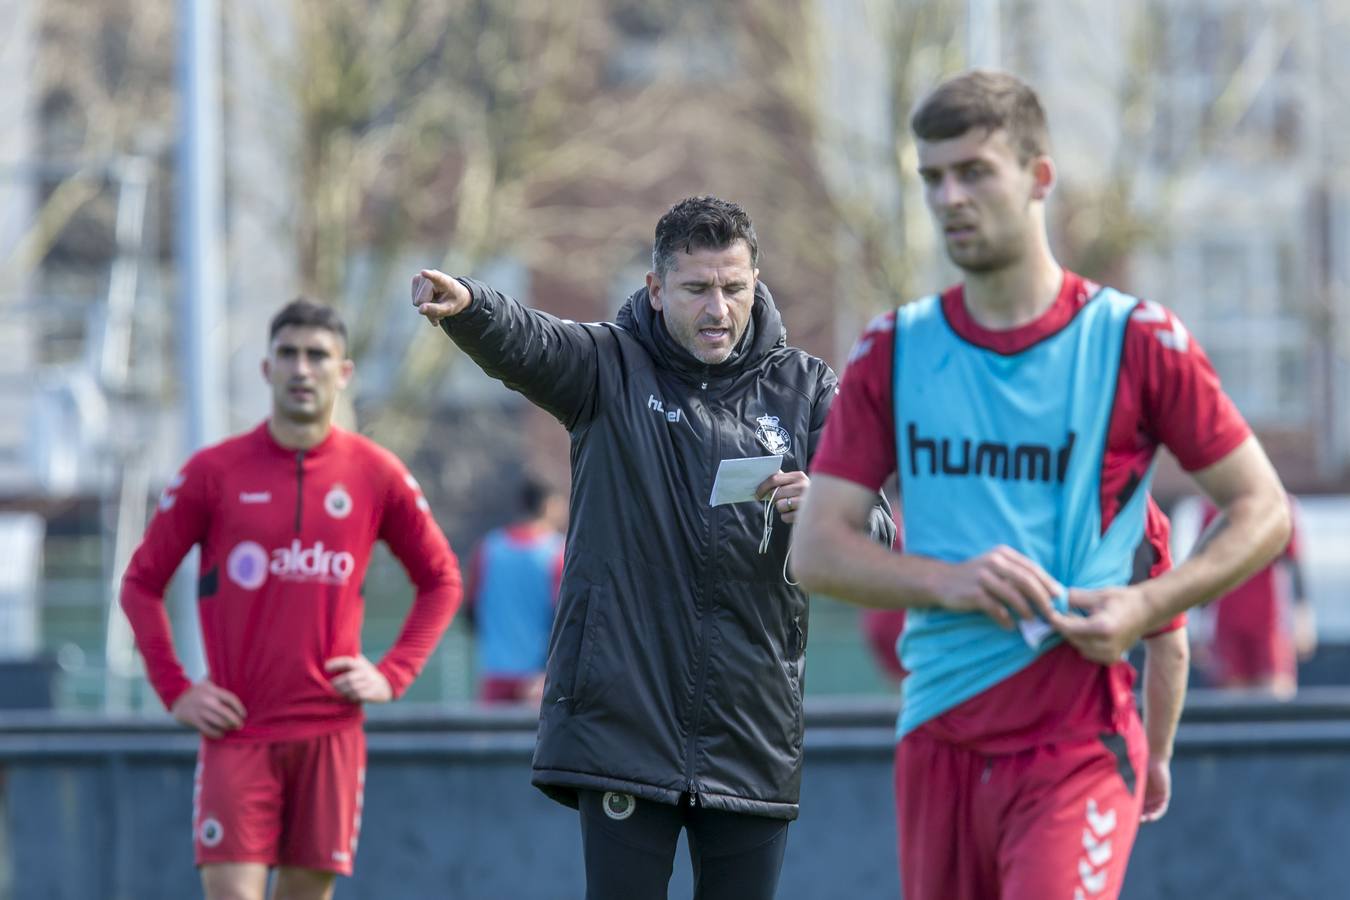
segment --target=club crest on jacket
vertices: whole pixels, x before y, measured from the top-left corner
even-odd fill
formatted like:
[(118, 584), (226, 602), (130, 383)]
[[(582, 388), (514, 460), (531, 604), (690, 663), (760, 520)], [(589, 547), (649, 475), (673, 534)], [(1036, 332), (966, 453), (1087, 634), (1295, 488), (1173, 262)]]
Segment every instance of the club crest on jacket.
[(790, 447), (790, 437), (787, 431), (779, 425), (779, 416), (764, 415), (757, 418), (758, 427), (755, 433), (756, 437), (765, 448), (772, 454), (778, 455), (787, 453)]

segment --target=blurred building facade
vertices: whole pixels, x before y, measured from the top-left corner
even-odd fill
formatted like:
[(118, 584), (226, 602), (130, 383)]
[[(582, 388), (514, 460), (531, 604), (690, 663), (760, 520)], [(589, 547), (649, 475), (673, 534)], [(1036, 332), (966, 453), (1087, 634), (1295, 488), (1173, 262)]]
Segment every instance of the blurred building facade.
[[(0, 146), (0, 512), (14, 522), (42, 522), (43, 539), (6, 546), (9, 567), (36, 574), (25, 591), (6, 590), (0, 601), (0, 620), (32, 619), (37, 637), (22, 655), (56, 658), (70, 675), (68, 696), (125, 708), (137, 683), (127, 631), (115, 604), (119, 575), (148, 518), (153, 496), (180, 464), (187, 444), (183, 366), (183, 302), (178, 287), (176, 114), (178, 10), (173, 0), (103, 3), (94, 8), (69, 0), (3, 0), (0, 11), (6, 26), (0, 45), (0, 104), (8, 121)], [(230, 429), (260, 416), (267, 406), (257, 365), (264, 349), (266, 318), (296, 286), (284, 211), (294, 206), (294, 181), (286, 171), (295, 149), (277, 118), (287, 99), (273, 90), (258, 56), (275, 50), (286, 34), (282, 18), (260, 39), (226, 40), (222, 78), (229, 86), (228, 101), (219, 111), (224, 139), (222, 177), (234, 187), (220, 237), (231, 275), (227, 291), (230, 315), (220, 335)], [(231, 7), (234, 39), (264, 4), (247, 0)]]
[[(822, 85), (835, 148), (824, 157), (832, 180), (891, 208), (892, 228), (915, 258), (916, 288), (925, 291), (954, 279), (920, 216), (922, 201), (904, 155), (844, 153), (848, 145), (898, 144), (908, 138), (905, 117), (923, 89), (968, 58), (967, 49), (984, 48), (984, 63), (1009, 68), (1037, 86), (1047, 106), (1061, 183), (1051, 203), (1053, 240), (1062, 260), (1084, 273), (1171, 306), (1202, 342), (1236, 402), (1258, 430), (1291, 488), (1304, 493), (1350, 489), (1350, 151), (1345, 132), (1350, 95), (1335, 86), (1350, 82), (1350, 65), (1341, 49), (1350, 33), (1350, 10), (1328, 0), (1188, 0), (1182, 3), (1067, 0), (977, 0), (903, 3), (901, 17), (924, 28), (922, 14), (972, 17), (953, 30), (934, 30), (922, 51), (897, 55), (895, 31), (880, 26), (887, 16), (868, 0), (817, 0), (830, 34)], [(1164, 496), (1182, 489), (1176, 472), (1165, 466), (1157, 488)]]
[[(572, 57), (562, 109), (530, 119), (529, 70), (496, 72), (486, 55), (452, 86), (473, 96), (435, 122), (435, 108), (392, 104), (350, 111), (305, 86), (314, 70), (277, 63), (315, 53), (314, 37), (379, 5), (242, 2), (225, 5), (222, 34), (228, 389), (228, 431), (256, 422), (267, 406), (257, 372), (268, 314), (302, 288), (330, 290), (356, 331), (355, 422), (409, 458), (456, 545), (465, 547), (509, 513), (492, 504), (522, 465), (566, 477), (568, 436), (553, 422), (462, 361), (405, 308), (406, 276), (427, 263), (470, 271), (553, 313), (579, 320), (608, 319), (646, 273), (654, 222), (675, 199), (713, 192), (744, 202), (760, 228), (763, 276), (780, 302), (792, 341), (838, 365), (864, 322), (877, 311), (956, 278), (940, 255), (917, 188), (906, 120), (913, 101), (944, 74), (964, 66), (971, 45), (1035, 83), (1047, 101), (1063, 183), (1052, 207), (1056, 247), (1072, 267), (1174, 307), (1209, 352), (1235, 400), (1264, 437), (1285, 479), (1298, 492), (1350, 492), (1350, 139), (1348, 12), (1332, 0), (1187, 0), (1181, 3), (1068, 0), (817, 0), (687, 4), (587, 0), (564, 37), (593, 52)], [(82, 620), (87, 632), (102, 632), (121, 563), (143, 526), (147, 500), (186, 455), (176, 273), (174, 0), (109, 0), (92, 13), (76, 0), (0, 0), (0, 104), (7, 122), (0, 144), (0, 509), (38, 511), (47, 522), (47, 620)], [(404, 113), (430, 135), (424, 196), (397, 192), (382, 168), (414, 153), (413, 139), (371, 162), (361, 155)], [(510, 4), (483, 4), (476, 19), (452, 4), (443, 15), (477, 48), (530, 43)], [(348, 59), (331, 77), (377, 69), (386, 57)], [(365, 166), (373, 173), (360, 191), (334, 177)], [(432, 206), (393, 229), (384, 210)], [(1165, 470), (1157, 483), (1164, 497), (1183, 483)], [(514, 127), (535, 146), (506, 142)]]
[[(1350, 464), (1350, 296), (1350, 142), (1342, 139), (1350, 98), (1335, 88), (1350, 77), (1340, 43), (1350, 32), (1350, 15), (1328, 0), (1193, 0), (1177, 4), (1035, 0), (900, 5), (996, 17), (998, 63), (1023, 74), (1041, 89), (1049, 105), (1065, 195), (1056, 215), (1057, 242), (1071, 263), (1174, 307), (1203, 342), (1233, 395), (1304, 491), (1344, 485)], [(139, 125), (135, 142), (96, 132), (65, 80), (28, 77), (74, 38), (54, 24), (70, 0), (4, 0), (10, 26), (1, 59), (0, 101), (11, 124), (0, 144), (0, 250), (4, 256), (0, 494), (10, 497), (98, 493), (118, 476), (106, 463), (134, 420), (138, 455), (149, 447), (157, 476), (183, 454), (173, 421), (178, 414), (174, 267), (173, 57), (169, 46), (140, 75), (161, 80), (154, 100), (128, 110), (161, 114)], [(781, 298), (797, 341), (837, 361), (862, 320), (894, 299), (852, 281), (870, 262), (822, 227), (817, 259), (803, 261), (783, 219), (795, 210), (692, 145), (698, 134), (685, 132), (675, 161), (629, 193), (606, 172), (581, 171), (557, 189), (638, 222), (591, 238), (577, 231), (554, 240), (557, 256), (604, 256), (581, 277), (506, 252), (494, 266), (531, 301), (578, 320), (606, 318), (641, 279), (651, 224), (670, 201), (699, 188), (745, 197), (764, 234), (765, 276)], [(961, 61), (933, 50), (897, 61), (892, 32), (872, 27), (880, 5), (866, 0), (815, 0), (802, 8), (822, 37), (803, 79), (814, 84), (816, 110), (784, 109), (784, 94), (744, 103), (761, 118), (738, 126), (802, 148), (778, 169), (827, 203), (865, 193), (881, 209), (923, 287), (948, 277), (905, 172), (904, 116), (914, 95), (896, 98), (896, 70), (904, 65), (915, 93)], [(267, 63), (296, 49), (288, 18), (269, 6), (266, 41), (259, 43), (247, 11), (263, 8), (254, 0), (225, 16), (224, 113), (230, 377), (228, 431), (245, 426), (266, 410), (256, 371), (266, 314), (299, 288), (298, 248), (285, 240), (297, 229), (299, 126)], [(617, 2), (607, 4), (616, 34), (594, 93), (615, 103), (659, 80), (704, 92), (709, 100), (763, 74), (735, 45), (761, 9), (755, 0), (703, 21), (708, 33), (679, 31), (680, 15)], [(173, 35), (174, 6), (160, 0), (145, 5), (91, 66), (110, 74), (130, 66), (136, 28)], [(389, 386), (378, 374), (397, 350), (398, 339), (381, 346), (360, 402), (375, 403)], [(1076, 38), (1049, 49), (1040, 38), (1071, 21)], [(437, 235), (411, 235), (408, 262)], [(348, 304), (380, 305), (385, 297), (341, 297)], [(950, 28), (932, 43), (970, 38)], [(865, 166), (849, 145), (869, 147)]]
[[(1174, 309), (1206, 349), (1232, 398), (1260, 433), (1289, 487), (1296, 492), (1345, 492), (1350, 483), (1350, 159), (1345, 133), (1350, 95), (1332, 86), (1350, 83), (1350, 63), (1342, 49), (1350, 35), (1350, 14), (1342, 4), (1320, 0), (1191, 0), (1185, 3), (1095, 3), (1039, 3), (1024, 34), (1046, 33), (1068, 16), (1093, 25), (1048, 53), (1018, 45), (1015, 65), (1044, 86), (1071, 199), (1093, 191), (1083, 180), (1097, 178), (1110, 202), (1129, 204), (1130, 217), (1114, 227), (1132, 231), (1133, 247), (1099, 277), (1117, 276), (1127, 287)], [(1092, 226), (1067, 210), (1058, 223), (1070, 251), (1082, 246), (1073, 226)], [(1156, 490), (1164, 495), (1180, 486), (1173, 473), (1165, 473)]]

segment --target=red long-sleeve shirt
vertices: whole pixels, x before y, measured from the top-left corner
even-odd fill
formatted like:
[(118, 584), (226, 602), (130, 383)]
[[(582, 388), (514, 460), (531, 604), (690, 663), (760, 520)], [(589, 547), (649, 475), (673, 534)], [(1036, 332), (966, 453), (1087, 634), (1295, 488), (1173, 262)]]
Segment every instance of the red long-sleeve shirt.
[(297, 739), (339, 730), (362, 718), (361, 706), (347, 701), (332, 686), (323, 662), (334, 657), (359, 654), (364, 605), (362, 585), (375, 541), (383, 539), (405, 567), (417, 594), (399, 638), (377, 665), (397, 697), (414, 680), (458, 607), (462, 595), (458, 563), (413, 477), (394, 455), (362, 436), (336, 428), (318, 445), (304, 452), (283, 448), (264, 425), (195, 454), (165, 489), (157, 511), (123, 578), (121, 601), (146, 664), (149, 679), (167, 708), (190, 686), (173, 646), (163, 600), (165, 586), (193, 544), (201, 546), (198, 603), (210, 680), (239, 696), (248, 713), (243, 727), (224, 736), (226, 741)]

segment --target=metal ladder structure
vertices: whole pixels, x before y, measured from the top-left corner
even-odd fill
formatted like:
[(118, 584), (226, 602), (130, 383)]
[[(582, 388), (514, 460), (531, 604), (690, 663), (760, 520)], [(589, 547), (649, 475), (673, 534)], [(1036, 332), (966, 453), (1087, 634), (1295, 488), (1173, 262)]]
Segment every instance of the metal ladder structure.
[[(162, 320), (153, 281), (145, 278), (153, 250), (147, 241), (155, 216), (156, 161), (152, 156), (123, 156), (76, 166), (45, 163), (8, 167), (0, 173), (0, 182), (44, 186), (49, 203), (72, 184), (80, 188), (64, 212), (44, 221), (42, 209), (6, 266), (27, 274), (10, 282), (19, 286), (0, 306), (0, 397), (0, 491), (24, 505), (49, 506), (74, 497), (95, 498), (104, 524), (99, 597), (70, 603), (77, 608), (99, 602), (105, 667), (86, 666), (84, 653), (58, 654), (58, 659), (101, 695), (97, 702), (110, 712), (130, 712), (138, 672), (130, 630), (117, 604), (120, 577), (146, 522), (153, 462), (142, 427), (160, 381), (155, 368), (161, 352), (139, 353), (136, 329)], [(62, 229), (70, 224), (83, 204), (110, 194), (113, 202), (112, 251), (104, 290), (95, 302), (50, 290), (33, 277)], [(30, 549), (31, 560), (6, 560), (7, 567), (42, 568), (42, 540)], [(53, 340), (78, 339), (78, 351), (43, 359)], [(36, 588), (14, 602), (29, 604), (32, 618), (39, 616), (40, 593)]]

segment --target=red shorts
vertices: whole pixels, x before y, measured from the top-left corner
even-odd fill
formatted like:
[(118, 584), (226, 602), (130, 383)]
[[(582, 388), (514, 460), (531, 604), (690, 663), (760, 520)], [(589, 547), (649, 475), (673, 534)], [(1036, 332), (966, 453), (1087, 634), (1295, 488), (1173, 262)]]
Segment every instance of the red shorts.
[(1091, 741), (1045, 745), (1017, 753), (989, 756), (916, 733), (906, 736), (897, 747), (895, 777), (901, 879), (905, 900), (1114, 900), (1119, 894), (1140, 819), (1147, 766), (1147, 746), (1137, 718), (1126, 735), (1107, 735)]
[(322, 870), (350, 876), (357, 845), (363, 798), (366, 752), (364, 729), (359, 726), (307, 739), (292, 741), (226, 743), (202, 740), (194, 782), (193, 831), (196, 864), (250, 862)]
[(1267, 681), (1278, 676), (1297, 678), (1297, 663), (1291, 637), (1287, 630), (1279, 626), (1258, 631), (1216, 627), (1212, 646), (1215, 659), (1215, 676), (1220, 686), (1234, 686)]
[(479, 687), (479, 701), (488, 704), (538, 703), (541, 684), (539, 675), (527, 675), (525, 676), (482, 676)]

